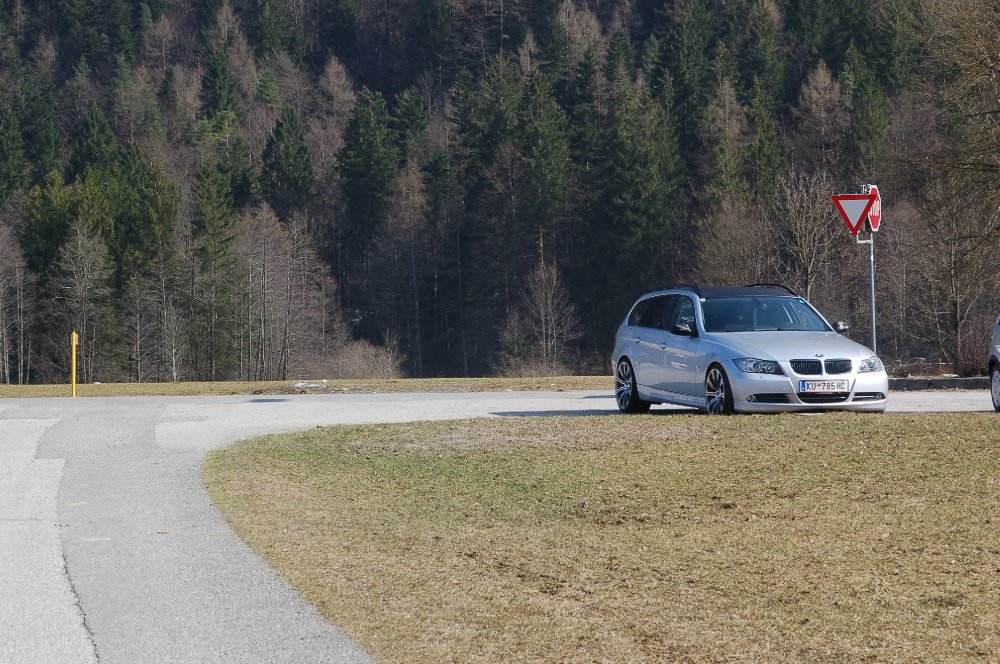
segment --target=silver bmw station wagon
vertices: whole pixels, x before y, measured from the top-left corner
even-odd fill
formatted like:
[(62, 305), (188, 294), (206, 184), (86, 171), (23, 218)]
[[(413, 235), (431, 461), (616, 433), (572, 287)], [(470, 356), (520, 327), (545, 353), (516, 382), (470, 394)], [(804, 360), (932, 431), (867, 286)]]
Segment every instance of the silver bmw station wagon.
[(647, 412), (651, 404), (665, 403), (699, 408), (711, 414), (821, 410), (885, 411), (889, 380), (882, 362), (871, 350), (842, 336), (849, 326), (840, 322), (832, 326), (803, 298), (783, 286), (759, 285), (742, 287), (684, 287), (648, 293), (637, 300), (618, 329), (613, 354), (617, 406), (625, 413)]

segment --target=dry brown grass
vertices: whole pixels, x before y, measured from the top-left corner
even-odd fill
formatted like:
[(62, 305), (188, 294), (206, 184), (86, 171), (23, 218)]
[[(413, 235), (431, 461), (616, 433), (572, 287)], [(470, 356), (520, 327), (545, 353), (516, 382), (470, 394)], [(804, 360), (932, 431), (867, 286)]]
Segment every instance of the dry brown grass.
[(646, 416), (494, 419), (461, 422), (328, 428), (249, 441), (210, 456), (204, 472), (209, 491), (236, 530), (331, 621), (345, 629), (380, 660), (392, 662), (575, 662), (1000, 661), (1000, 420), (988, 415), (842, 415), (710, 418), (683, 413)]
[[(613, 390), (613, 380), (610, 376), (568, 376), (521, 378), (486, 378), (402, 379), (277, 381), (269, 382), (237, 382), (119, 383), (78, 385), (78, 397), (141, 396), (199, 396), (251, 394), (283, 395), (300, 393), (321, 394), (342, 394), (408, 392), (463, 392), (551, 390), (562, 391), (585, 390)], [(70, 385), (0, 385), (0, 398), (39, 397), (61, 397), (70, 395)], [(316, 387), (296, 388), (294, 384), (306, 381)]]

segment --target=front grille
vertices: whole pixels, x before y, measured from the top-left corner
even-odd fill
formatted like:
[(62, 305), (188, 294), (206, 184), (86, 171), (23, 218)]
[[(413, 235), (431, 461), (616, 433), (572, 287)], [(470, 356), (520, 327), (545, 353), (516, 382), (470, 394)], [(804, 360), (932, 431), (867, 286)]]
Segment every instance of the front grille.
[(822, 372), (822, 366), (820, 360), (791, 360), (790, 364), (795, 373), (801, 375), (820, 375)]
[(776, 404), (783, 404), (789, 402), (787, 394), (779, 393), (763, 393), (759, 394), (754, 394), (747, 398), (747, 401), (751, 403)]
[(851, 372), (852, 368), (852, 364), (851, 360), (845, 359), (837, 359), (833, 360), (826, 360), (825, 363), (826, 373), (831, 375), (840, 374), (847, 374)]
[(837, 393), (797, 393), (799, 400), (804, 403), (811, 404), (820, 404), (843, 403), (849, 398), (850, 392), (839, 392)]

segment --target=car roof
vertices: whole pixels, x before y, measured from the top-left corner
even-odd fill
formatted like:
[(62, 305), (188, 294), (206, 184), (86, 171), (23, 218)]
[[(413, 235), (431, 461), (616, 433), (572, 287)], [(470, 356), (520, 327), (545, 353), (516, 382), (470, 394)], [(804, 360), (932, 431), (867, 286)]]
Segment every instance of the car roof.
[(699, 289), (700, 291), (700, 296), (705, 299), (714, 299), (738, 297), (770, 296), (785, 297), (793, 297), (793, 294), (785, 290), (779, 288), (763, 287), (703, 287)]
[(682, 286), (648, 293), (644, 295), (640, 300), (650, 296), (670, 293), (687, 292), (705, 300), (740, 297), (757, 297), (761, 296), (778, 297), (798, 297), (795, 293), (782, 287), (762, 286), (744, 286), (736, 287), (732, 286), (716, 287)]

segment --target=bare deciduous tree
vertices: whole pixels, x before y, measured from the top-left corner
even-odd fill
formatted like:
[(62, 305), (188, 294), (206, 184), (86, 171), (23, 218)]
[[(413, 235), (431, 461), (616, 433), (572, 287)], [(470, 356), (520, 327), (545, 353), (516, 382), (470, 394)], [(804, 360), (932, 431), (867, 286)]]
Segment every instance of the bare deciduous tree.
[(848, 117), (846, 105), (840, 86), (824, 62), (820, 61), (810, 73), (802, 86), (797, 104), (792, 111), (795, 122), (794, 129), (788, 141), (790, 150), (800, 168), (822, 167), (830, 168), (836, 163), (839, 143), (847, 126)]
[(737, 192), (723, 197), (720, 201), (704, 218), (699, 229), (700, 256), (698, 273), (704, 283), (736, 284), (765, 283), (776, 279), (778, 256), (775, 241), (780, 232), (773, 224), (764, 201), (754, 198), (747, 192)]
[(500, 357), (500, 371), (507, 375), (556, 375), (567, 372), (565, 363), (569, 344), (583, 336), (584, 329), (556, 266), (541, 260), (528, 277), (519, 309), (514, 311), (509, 317), (502, 341), (504, 347)]
[(34, 309), (33, 304), (34, 280), (28, 270), (26, 261), (10, 227), (0, 221), (0, 381), (8, 383), (26, 384), (30, 376), (31, 343), (28, 331), (31, 325)]
[(65, 325), (59, 332), (61, 338), (68, 339), (72, 330), (78, 331), (80, 340), (79, 367), (81, 380), (92, 383), (99, 375), (98, 359), (103, 340), (98, 331), (107, 324), (103, 311), (110, 293), (109, 280), (111, 275), (106, 246), (100, 238), (89, 232), (82, 220), (78, 220), (72, 225), (57, 262), (57, 275), (52, 282), (60, 308), (59, 313)]
[(787, 283), (793, 284), (807, 299), (811, 297), (815, 285), (828, 268), (835, 239), (835, 232), (839, 223), (829, 197), (835, 189), (831, 178), (825, 170), (819, 170), (811, 174), (791, 171), (779, 179), (778, 214), (782, 222), (782, 251), (780, 259), (780, 269)]

